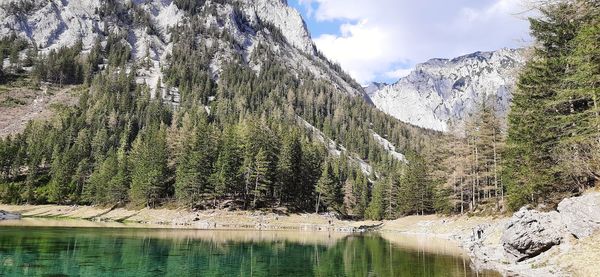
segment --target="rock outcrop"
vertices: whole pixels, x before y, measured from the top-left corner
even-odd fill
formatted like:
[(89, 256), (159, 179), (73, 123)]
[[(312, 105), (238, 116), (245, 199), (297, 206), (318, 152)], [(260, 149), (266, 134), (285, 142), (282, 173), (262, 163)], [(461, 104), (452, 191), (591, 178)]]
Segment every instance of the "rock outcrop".
[(286, 38), (289, 43), (303, 52), (309, 55), (315, 55), (315, 47), (310, 36), (310, 35), (300, 14), (296, 9), (288, 6), (287, 1), (259, 0), (251, 0), (247, 2), (251, 4), (260, 18), (271, 23), (280, 29), (282, 33)]
[(478, 52), (452, 59), (433, 59), (418, 65), (409, 75), (390, 85), (372, 84), (366, 90), (373, 103), (381, 110), (402, 121), (426, 128), (442, 131), (447, 130), (447, 125), (450, 120), (455, 122), (463, 120), (473, 112), (483, 97), (491, 97), (496, 103), (500, 114), (507, 113), (518, 71), (525, 64), (525, 49), (502, 49), (494, 52)]
[(11, 213), (4, 211), (0, 210), (0, 220), (11, 220), (20, 219), (21, 217), (20, 215)]
[(600, 229), (600, 193), (596, 193), (594, 194), (588, 194), (583, 196), (565, 199), (559, 204), (557, 209), (560, 215), (560, 219), (565, 226), (569, 233), (573, 235), (577, 238), (582, 238), (590, 236), (594, 231)]
[[(169, 62), (167, 57), (172, 54), (174, 45), (171, 36), (172, 31), (178, 32), (193, 16), (179, 8), (174, 0), (127, 0), (105, 1), (96, 0), (80, 1), (48, 0), (2, 0), (0, 4), (0, 37), (15, 35), (24, 38), (36, 46), (40, 52), (44, 53), (81, 42), (83, 51), (90, 51), (97, 41), (105, 45), (111, 35), (120, 38), (130, 50), (133, 60), (149, 65), (139, 70), (137, 81), (154, 88), (159, 80), (165, 80), (162, 70)], [(299, 76), (309, 74), (306, 78), (320, 80), (333, 84), (341, 93), (368, 98), (360, 86), (317, 52), (308, 30), (299, 12), (288, 5), (286, 0), (230, 0), (226, 1), (201, 1), (203, 6), (198, 14), (194, 15), (203, 26), (196, 26), (196, 40), (211, 49), (210, 70), (213, 78), (217, 81), (225, 65), (239, 58), (258, 73), (266, 62), (260, 54), (266, 48), (270, 49), (282, 64), (286, 65), (288, 70)], [(173, 99), (179, 99), (178, 92), (175, 90)]]
[(503, 247), (509, 260), (521, 261), (538, 255), (546, 251), (552, 247), (562, 242), (564, 226), (561, 223), (561, 217), (558, 212), (544, 213), (524, 208), (515, 213), (507, 225), (501, 239)]

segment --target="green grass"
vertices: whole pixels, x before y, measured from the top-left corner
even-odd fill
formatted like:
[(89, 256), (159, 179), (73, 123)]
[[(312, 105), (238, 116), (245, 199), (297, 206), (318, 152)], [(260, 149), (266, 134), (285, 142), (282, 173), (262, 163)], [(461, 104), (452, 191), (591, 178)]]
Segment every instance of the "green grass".
[(27, 103), (25, 101), (8, 96), (8, 97), (1, 102), (0, 103), (0, 107), (7, 108), (11, 108), (24, 105)]

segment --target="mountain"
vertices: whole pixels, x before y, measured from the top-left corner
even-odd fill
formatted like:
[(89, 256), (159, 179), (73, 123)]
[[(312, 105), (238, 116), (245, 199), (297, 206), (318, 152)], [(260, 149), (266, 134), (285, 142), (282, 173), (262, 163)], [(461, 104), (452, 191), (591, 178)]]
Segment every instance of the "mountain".
[(366, 96), (370, 96), (372, 95), (379, 90), (389, 85), (387, 83), (371, 82), (369, 85), (364, 87), (365, 93), (368, 95)]
[(507, 113), (518, 71), (525, 64), (525, 49), (502, 49), (494, 52), (478, 52), (452, 59), (432, 59), (424, 63), (417, 65), (409, 75), (390, 85), (373, 84), (367, 91), (372, 102), (381, 110), (402, 121), (426, 128), (441, 131), (446, 130), (450, 120), (459, 122), (472, 113), (478, 102), (482, 100), (484, 96), (493, 96), (500, 113), (504, 115)]
[(288, 6), (286, 0), (208, 0), (204, 1), (170, 0), (94, 0), (87, 1), (36, 0), (6, 0), (0, 5), (0, 38), (15, 34), (26, 39), (44, 53), (64, 47), (72, 46), (81, 41), (84, 52), (89, 52), (97, 42), (105, 46), (109, 39), (116, 38), (123, 41), (131, 51), (132, 58), (139, 62), (150, 63), (146, 70), (139, 73), (138, 80), (154, 87), (163, 73), (161, 69), (167, 62), (167, 57), (172, 54), (173, 44), (172, 33), (190, 21), (190, 16), (198, 16), (202, 18), (195, 34), (202, 45), (215, 47), (210, 63), (210, 73), (217, 80), (225, 64), (238, 57), (259, 72), (263, 61), (253, 60), (253, 56), (261, 46), (269, 46), (276, 56), (298, 75), (305, 71), (310, 72), (315, 78), (328, 81), (341, 91), (353, 96), (362, 95), (362, 88), (351, 78), (317, 52), (302, 18), (296, 10)]
[[(10, 1), (0, 3), (0, 85), (11, 94), (0, 95), (0, 109), (9, 119), (0, 118), (0, 131), (4, 122), (17, 121), (22, 128), (9, 128), (8, 133), (0, 133), (0, 158), (3, 170), (0, 174), (0, 202), (123, 205), (155, 207), (172, 202), (186, 208), (228, 208), (239, 209), (284, 208), (306, 211), (329, 210), (362, 217), (382, 218), (384, 188), (408, 161), (438, 134), (402, 122), (376, 109), (360, 85), (337, 65), (326, 59), (316, 48), (299, 13), (282, 0), (96, 0), (88, 1), (36, 0)], [(17, 115), (32, 114), (33, 110), (38, 116), (22, 119)]]

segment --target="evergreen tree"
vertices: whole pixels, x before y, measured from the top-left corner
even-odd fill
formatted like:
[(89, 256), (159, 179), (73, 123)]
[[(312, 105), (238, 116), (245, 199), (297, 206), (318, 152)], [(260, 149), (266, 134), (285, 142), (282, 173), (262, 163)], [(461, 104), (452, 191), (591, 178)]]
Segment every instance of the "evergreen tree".
[(503, 178), (506, 182), (509, 195), (509, 204), (511, 208), (516, 209), (527, 203), (536, 203), (553, 200), (549, 196), (569, 188), (561, 187), (559, 180), (561, 174), (556, 165), (555, 149), (560, 135), (559, 130), (555, 124), (558, 115), (556, 109), (551, 107), (557, 98), (557, 93), (561, 85), (561, 78), (565, 73), (566, 67), (565, 58), (571, 51), (570, 42), (575, 36), (578, 23), (571, 18), (576, 13), (572, 3), (561, 2), (554, 4), (550, 4), (541, 9), (543, 17), (530, 20), (531, 32), (538, 42), (532, 56), (520, 74), (514, 94), (508, 121), (509, 128), (506, 146)]
[(321, 205), (335, 211), (341, 211), (341, 205), (343, 201), (343, 197), (342, 193), (339, 179), (339, 175), (336, 175), (332, 166), (331, 162), (326, 162), (323, 167), (322, 173), (317, 185), (316, 191), (318, 195), (316, 212), (318, 212)]
[(373, 188), (372, 197), (368, 207), (365, 212), (368, 219), (375, 220), (381, 220), (385, 218), (385, 207), (387, 206), (386, 199), (385, 195), (388, 190), (388, 183), (380, 181), (375, 183)]
[(569, 188), (580, 191), (600, 180), (600, 108), (598, 103), (600, 94), (600, 43), (599, 39), (600, 33), (600, 23), (597, 19), (600, 15), (600, 8), (591, 6), (588, 2), (579, 2), (584, 3), (581, 8), (588, 12), (581, 18), (582, 23), (576, 36), (572, 41), (573, 52), (566, 58), (567, 69), (562, 88), (558, 92), (556, 102), (554, 106), (559, 112), (558, 120), (561, 134), (556, 153), (559, 160), (559, 170), (564, 173), (564, 177), (559, 181)]
[(299, 208), (296, 202), (300, 201), (302, 188), (302, 174), (302, 150), (300, 141), (297, 133), (293, 132), (290, 134), (285, 135), (281, 152), (279, 158), (279, 163), (277, 167), (278, 175), (277, 195), (281, 203), (284, 203), (290, 205), (294, 208)]
[(113, 175), (112, 179), (108, 185), (109, 190), (110, 203), (122, 206), (129, 201), (129, 197), (128, 193), (130, 188), (131, 178), (129, 159), (126, 152), (127, 144), (127, 131), (121, 140), (121, 146), (117, 149), (116, 156), (117, 168), (116, 175)]
[(119, 169), (117, 156), (114, 150), (108, 152), (105, 160), (101, 161), (91, 175), (88, 183), (84, 190), (84, 199), (94, 204), (108, 205), (114, 203), (113, 198), (110, 192), (110, 186), (113, 182), (112, 179), (119, 174)]
[(254, 208), (258, 207), (258, 204), (267, 200), (271, 185), (272, 181), (269, 177), (269, 172), (271, 168), (270, 161), (269, 161), (265, 150), (261, 148), (256, 156), (252, 172), (251, 179), (254, 183), (253, 194), (253, 200), (252, 207)]
[(144, 205), (148, 207), (155, 207), (167, 196), (168, 188), (167, 148), (166, 137), (166, 128), (162, 123), (160, 126), (156, 125), (147, 126), (140, 136), (135, 140), (131, 153), (131, 188), (129, 194), (131, 202), (138, 205)]
[(182, 137), (176, 150), (176, 164), (175, 195), (178, 201), (183, 205), (187, 207), (192, 207), (199, 202), (201, 194), (202, 182), (200, 170), (202, 159), (202, 154), (200, 151), (199, 133), (190, 115), (186, 114), (183, 118), (183, 124), (179, 133)]
[(428, 175), (429, 173), (425, 159), (417, 154), (413, 153), (409, 153), (407, 156), (409, 163), (401, 180), (401, 185), (399, 210), (400, 214), (423, 214), (433, 212), (433, 188), (431, 182), (431, 180)]
[(213, 173), (212, 179), (215, 185), (215, 192), (218, 197), (223, 198), (230, 198), (240, 195), (244, 192), (241, 169), (242, 168), (240, 142), (237, 131), (234, 127), (225, 127), (222, 138), (218, 157), (215, 164), (215, 170)]
[(54, 150), (51, 168), (51, 175), (52, 177), (48, 186), (48, 200), (55, 203), (64, 204), (68, 202), (71, 191), (71, 186), (70, 188), (72, 173), (72, 169), (74, 165), (72, 165), (69, 157), (70, 151), (65, 151), (64, 154), (58, 146)]
[(316, 200), (315, 189), (322, 173), (322, 169), (323, 159), (325, 155), (323, 152), (324, 150), (322, 145), (307, 142), (302, 144), (302, 164), (301, 168), (302, 184), (300, 195), (303, 195), (298, 199), (300, 207), (304, 210), (312, 210), (313, 207)]
[(205, 116), (201, 115), (193, 117), (186, 113), (183, 119), (183, 125), (180, 131), (184, 138), (178, 148), (176, 160), (176, 172), (175, 195), (179, 202), (185, 206), (190, 207), (199, 204), (202, 200), (206, 200), (206, 196), (212, 192), (212, 189), (209, 177), (212, 171), (212, 158), (213, 152), (210, 146), (212, 143), (210, 136), (210, 130), (207, 124)]
[(355, 181), (356, 190), (355, 188), (355, 194), (359, 196), (359, 200), (357, 204), (356, 210), (356, 214), (364, 219), (367, 208), (368, 208), (370, 195), (369, 194), (370, 190), (369, 189), (369, 182), (366, 176), (359, 171), (357, 175), (357, 179)]

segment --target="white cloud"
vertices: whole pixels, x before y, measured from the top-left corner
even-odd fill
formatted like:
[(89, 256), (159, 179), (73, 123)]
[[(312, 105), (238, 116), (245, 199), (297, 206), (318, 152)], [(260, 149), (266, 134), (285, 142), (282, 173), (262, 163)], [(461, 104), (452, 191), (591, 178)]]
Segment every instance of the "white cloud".
[(318, 48), (330, 58), (336, 61), (361, 83), (400, 76), (404, 73), (401, 69), (432, 58), (449, 58), (477, 51), (495, 50), (504, 47), (520, 47), (525, 46), (524, 40), (528, 41), (528, 22), (521, 16), (516, 15), (526, 9), (522, 6), (523, 0), (457, 0), (449, 1), (419, 0), (297, 0), (311, 9), (310, 15), (318, 21), (340, 20), (347, 23), (340, 25), (340, 34), (325, 34), (314, 38)]
[(401, 67), (401, 69), (397, 69), (392, 71), (385, 72), (384, 75), (386, 77), (392, 79), (399, 79), (403, 77), (405, 77), (409, 75), (413, 69), (413, 68), (402, 69)]
[(313, 4), (313, 0), (298, 0), (298, 3), (303, 6), (305, 7), (307, 16), (310, 17), (312, 17), (314, 13)]

